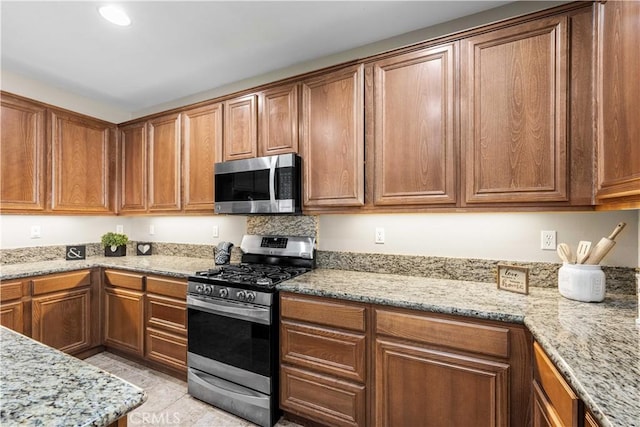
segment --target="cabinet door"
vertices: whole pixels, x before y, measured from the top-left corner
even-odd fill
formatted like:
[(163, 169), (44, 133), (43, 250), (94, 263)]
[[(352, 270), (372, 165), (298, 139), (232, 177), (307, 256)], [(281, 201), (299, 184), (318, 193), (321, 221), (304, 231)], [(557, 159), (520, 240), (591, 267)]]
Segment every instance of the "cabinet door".
[(561, 16), (534, 21), (479, 35), (461, 41), (461, 135), (464, 158), (464, 203), (564, 202), (568, 200), (567, 181), (567, 17)]
[(303, 188), (305, 208), (313, 208), (351, 206), (360, 206), (364, 204), (364, 131), (363, 66), (356, 66), (304, 81), (302, 85), (302, 135), (301, 154), (303, 158), (304, 183)]
[(260, 132), (259, 138), (258, 153), (261, 156), (267, 156), (272, 155), (298, 152), (298, 84), (293, 84), (266, 90), (260, 95), (259, 102)]
[(34, 297), (32, 301), (32, 338), (52, 347), (68, 353), (77, 352), (89, 348), (91, 344), (90, 337), (91, 318), (90, 313), (90, 304), (91, 288), (85, 288), (72, 291), (66, 291)]
[(640, 80), (637, 75), (640, 68), (640, 1), (611, 1), (598, 4), (599, 12), (599, 49), (598, 132), (598, 175), (597, 198), (600, 203), (623, 201), (636, 202), (631, 207), (640, 207)]
[(183, 168), (183, 181), (184, 207), (185, 211), (198, 210), (214, 211), (214, 163), (221, 161), (223, 116), (222, 105), (220, 103), (185, 112), (182, 116), (183, 144), (184, 151)]
[(8, 328), (24, 334), (25, 333), (24, 320), (24, 309), (22, 300), (23, 292), (23, 281), (11, 282), (6, 282), (6, 281), (0, 284), (0, 324)]
[(148, 176), (149, 182), (149, 211), (153, 212), (164, 211), (179, 211), (181, 207), (180, 182), (181, 166), (181, 158), (180, 125), (179, 114), (173, 114), (148, 121), (149, 139), (149, 172)]
[(533, 383), (533, 406), (532, 423), (533, 427), (564, 427), (564, 425), (558, 416), (553, 406), (546, 397), (539, 384), (535, 380)]
[(126, 126), (120, 129), (120, 200), (120, 211), (128, 213), (131, 212), (145, 212), (147, 208), (147, 145), (146, 122), (142, 122)]
[(114, 141), (115, 126), (103, 122), (61, 112), (51, 112), (52, 143), (52, 210), (59, 212), (73, 212), (102, 213), (109, 212), (114, 210), (111, 200), (114, 194), (111, 188), (113, 157), (115, 152)]
[(45, 157), (46, 153), (45, 140), (45, 110), (42, 106), (2, 93), (0, 101), (1, 107), (0, 116), (1, 120), (0, 135), (1, 142), (0, 147), (0, 208), (3, 212), (10, 211), (41, 211), (45, 209)]
[(376, 426), (478, 426), (509, 426), (509, 364), (433, 350), (415, 345), (399, 343), (377, 339), (375, 345), (375, 406)]
[(108, 287), (104, 290), (105, 296), (104, 318), (105, 326), (105, 344), (120, 350), (143, 357), (144, 353), (144, 293), (142, 292)]
[(224, 134), (223, 157), (224, 161), (257, 157), (257, 96), (252, 94), (226, 101), (224, 108)]
[(374, 64), (375, 176), (375, 205), (431, 204), (456, 203), (456, 153), (454, 147), (454, 43), (390, 58)]

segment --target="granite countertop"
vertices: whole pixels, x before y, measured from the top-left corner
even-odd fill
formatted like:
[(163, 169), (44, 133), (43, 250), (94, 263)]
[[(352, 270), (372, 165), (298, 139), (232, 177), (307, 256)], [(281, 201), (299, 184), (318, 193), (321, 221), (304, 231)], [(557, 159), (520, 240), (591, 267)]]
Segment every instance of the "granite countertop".
[(133, 409), (141, 405), (146, 399), (146, 393), (141, 389), (121, 379), (87, 363), (12, 331), (4, 327), (0, 327), (0, 371), (2, 375), (0, 383), (0, 425), (7, 426), (31, 425), (36, 426), (106, 426), (124, 416)]
[(337, 270), (317, 269), (279, 285), (280, 290), (426, 311), (525, 324), (585, 404), (603, 426), (625, 427), (640, 426), (640, 330), (635, 321), (638, 311), (635, 295), (608, 294), (603, 303), (583, 303), (563, 298), (555, 288), (530, 288), (529, 296), (498, 290), (495, 284)]

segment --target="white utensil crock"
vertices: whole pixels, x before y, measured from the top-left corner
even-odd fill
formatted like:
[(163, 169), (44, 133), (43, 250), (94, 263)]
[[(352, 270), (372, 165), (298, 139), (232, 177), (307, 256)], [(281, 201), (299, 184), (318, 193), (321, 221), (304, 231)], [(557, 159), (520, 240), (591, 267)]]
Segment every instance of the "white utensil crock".
[(599, 265), (570, 264), (566, 263), (559, 269), (558, 275), (559, 293), (563, 296), (569, 299), (585, 302), (599, 302), (604, 300), (605, 292), (605, 277), (604, 273)]

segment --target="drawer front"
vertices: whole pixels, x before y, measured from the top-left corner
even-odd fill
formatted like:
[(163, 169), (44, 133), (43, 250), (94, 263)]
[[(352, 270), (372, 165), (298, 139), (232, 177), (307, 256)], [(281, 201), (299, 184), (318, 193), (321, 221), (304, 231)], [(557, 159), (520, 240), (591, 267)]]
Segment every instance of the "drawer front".
[(110, 270), (105, 270), (104, 275), (106, 284), (111, 286), (129, 289), (139, 291), (144, 291), (144, 283), (143, 276), (139, 274)]
[(33, 289), (32, 295), (39, 295), (47, 293), (71, 289), (90, 285), (91, 281), (91, 277), (89, 269), (83, 271), (53, 275), (32, 279)]
[(147, 276), (146, 281), (146, 289), (148, 293), (151, 293), (181, 299), (186, 301), (187, 283), (186, 279), (169, 278), (165, 277), (151, 276)]
[(148, 294), (146, 301), (147, 325), (157, 328), (168, 330), (179, 335), (186, 336), (187, 330), (187, 312), (186, 303), (176, 299), (153, 295)]
[(365, 356), (366, 340), (364, 334), (347, 333), (325, 328), (308, 326), (283, 320), (281, 326), (281, 340), (282, 362), (312, 369), (329, 374), (365, 383), (365, 372), (366, 360)]
[(4, 302), (19, 299), (22, 297), (22, 281), (15, 282), (5, 282), (0, 285), (0, 302)]
[(151, 328), (147, 328), (146, 333), (146, 358), (162, 364), (169, 367), (186, 373), (187, 353), (187, 340), (186, 338)]
[(375, 323), (376, 333), (400, 339), (405, 339), (428, 344), (439, 345), (459, 350), (505, 358), (509, 357), (509, 329), (500, 327), (458, 321), (422, 315), (417, 315), (377, 309), (375, 313), (376, 317)]
[(366, 426), (365, 398), (365, 390), (364, 386), (324, 376), (300, 369), (283, 366), (281, 370), (281, 386), (280, 395), (282, 408), (309, 419), (331, 426)]
[(19, 302), (8, 303), (0, 305), (0, 325), (4, 326), (17, 332), (24, 334), (25, 329), (24, 326), (24, 309), (22, 301), (17, 301)]
[(544, 351), (537, 342), (534, 342), (534, 375), (535, 379), (539, 384), (564, 425), (569, 426), (577, 425), (578, 419), (578, 414), (580, 401), (573, 391), (555, 367)]
[(304, 321), (321, 325), (330, 326), (364, 332), (366, 323), (365, 324), (366, 308), (360, 305), (344, 303), (339, 302), (322, 298), (302, 296), (289, 294), (281, 294), (281, 316), (288, 319)]

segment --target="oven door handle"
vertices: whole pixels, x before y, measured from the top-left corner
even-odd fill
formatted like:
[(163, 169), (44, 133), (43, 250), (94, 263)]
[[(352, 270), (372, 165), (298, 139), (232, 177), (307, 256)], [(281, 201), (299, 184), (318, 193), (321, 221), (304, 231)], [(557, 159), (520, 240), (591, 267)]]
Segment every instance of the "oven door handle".
[(270, 198), (271, 212), (277, 212), (276, 195), (276, 189), (275, 176), (278, 159), (278, 156), (272, 156), (271, 160), (269, 172), (269, 190)]
[(239, 386), (229, 382), (189, 368), (189, 380), (194, 382), (205, 388), (210, 388), (215, 387), (215, 392), (235, 400), (238, 400), (249, 405), (265, 408), (269, 408), (269, 402), (270, 404), (269, 397), (244, 387)]
[(209, 313), (242, 320), (246, 320), (267, 325), (271, 324), (270, 313), (270, 309), (261, 307), (249, 307), (232, 304), (222, 301), (217, 301), (213, 303), (196, 298), (189, 295), (187, 297), (187, 307)]

